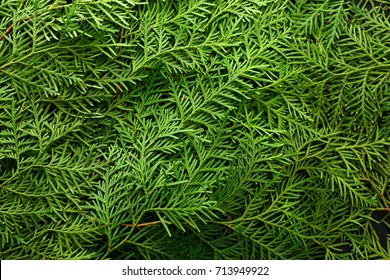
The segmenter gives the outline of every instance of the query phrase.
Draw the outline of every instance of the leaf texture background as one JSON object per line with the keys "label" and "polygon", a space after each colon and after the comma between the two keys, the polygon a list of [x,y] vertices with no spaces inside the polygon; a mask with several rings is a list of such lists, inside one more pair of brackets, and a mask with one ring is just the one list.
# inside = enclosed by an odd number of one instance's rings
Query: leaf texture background
{"label": "leaf texture background", "polygon": [[156,0],[72,0],[0,0],[0,259],[390,259],[389,249],[390,166],[389,157],[390,131],[390,2],[383,1],[186,0],[182,1]]}

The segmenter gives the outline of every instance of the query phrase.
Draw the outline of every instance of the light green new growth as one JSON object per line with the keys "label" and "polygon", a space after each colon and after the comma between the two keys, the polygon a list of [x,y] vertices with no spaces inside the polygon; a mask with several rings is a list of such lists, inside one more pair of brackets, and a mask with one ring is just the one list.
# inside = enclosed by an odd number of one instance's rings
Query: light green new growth
{"label": "light green new growth", "polygon": [[[370,1],[326,0],[322,1],[240,0],[72,0],[0,0],[0,259],[390,259],[390,251],[381,244],[373,228],[372,211],[390,208],[390,164],[389,160],[390,128],[390,22],[386,13],[387,1],[377,7]],[[369,1],[373,9],[365,8]]]}

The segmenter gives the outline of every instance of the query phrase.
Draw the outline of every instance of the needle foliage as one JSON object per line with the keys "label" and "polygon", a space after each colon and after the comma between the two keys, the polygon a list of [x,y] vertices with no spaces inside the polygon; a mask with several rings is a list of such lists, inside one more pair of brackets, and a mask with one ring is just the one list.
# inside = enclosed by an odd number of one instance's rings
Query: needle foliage
{"label": "needle foliage", "polygon": [[389,2],[333,0],[316,1],[246,0],[72,0],[0,0],[0,259],[390,259],[389,248],[378,237],[373,227],[372,212],[390,208],[390,169],[389,154],[390,132],[390,26],[388,14]]}

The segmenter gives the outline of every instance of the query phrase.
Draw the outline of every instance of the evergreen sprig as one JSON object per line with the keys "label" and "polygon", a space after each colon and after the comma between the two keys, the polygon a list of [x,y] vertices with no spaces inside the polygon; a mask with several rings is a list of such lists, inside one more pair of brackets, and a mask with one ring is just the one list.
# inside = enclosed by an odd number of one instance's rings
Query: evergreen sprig
{"label": "evergreen sprig", "polygon": [[389,160],[390,130],[390,26],[386,1],[366,1],[194,0],[175,1],[153,0],[72,0],[0,0],[0,259],[390,259],[389,243],[379,239],[374,229],[373,211],[390,211],[390,164]]}

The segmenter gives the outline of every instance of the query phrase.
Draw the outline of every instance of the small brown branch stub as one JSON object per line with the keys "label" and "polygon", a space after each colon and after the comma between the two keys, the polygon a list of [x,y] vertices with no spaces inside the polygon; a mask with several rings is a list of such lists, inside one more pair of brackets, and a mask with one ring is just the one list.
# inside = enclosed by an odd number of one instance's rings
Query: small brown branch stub
{"label": "small brown branch stub", "polygon": [[13,24],[11,24],[4,33],[5,34],[0,36],[0,41],[4,39],[4,36],[9,34],[13,29]]}
{"label": "small brown branch stub", "polygon": [[[230,214],[228,214],[228,221],[231,222],[233,221],[233,216]],[[231,235],[233,232],[232,228],[229,227],[228,231],[228,235]]]}
{"label": "small brown branch stub", "polygon": [[[118,43],[120,44],[121,43],[123,38],[124,38],[125,34],[125,30],[123,27],[120,32],[119,38],[119,42]],[[120,45],[119,46],[118,44],[116,51],[117,56],[121,48]]]}
{"label": "small brown branch stub", "polygon": [[370,178],[360,178],[361,181],[367,182],[371,182]]}

